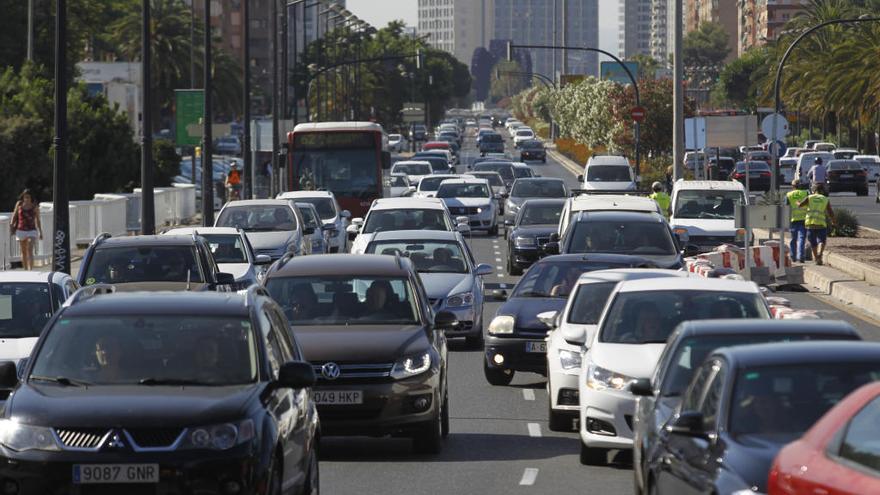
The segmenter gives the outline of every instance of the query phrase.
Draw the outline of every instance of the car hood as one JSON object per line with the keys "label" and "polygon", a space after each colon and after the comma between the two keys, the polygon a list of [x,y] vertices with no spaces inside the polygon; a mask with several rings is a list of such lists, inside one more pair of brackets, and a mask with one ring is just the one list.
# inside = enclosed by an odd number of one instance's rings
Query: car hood
{"label": "car hood", "polygon": [[630,181],[595,181],[593,182],[586,182],[582,184],[582,189],[587,190],[635,190],[635,184]]}
{"label": "car hood", "polygon": [[492,199],[483,197],[484,198],[443,198],[443,201],[446,203],[447,207],[481,207],[491,205]]}
{"label": "car hood", "polygon": [[419,273],[427,294],[430,299],[440,299],[463,292],[470,292],[473,287],[473,279],[471,273]]}
{"label": "car hood", "polygon": [[523,226],[517,227],[511,232],[510,237],[528,237],[547,236],[558,231],[558,225],[533,225],[531,226]]}
{"label": "car hood", "polygon": [[510,299],[501,306],[497,311],[496,316],[500,316],[504,315],[513,316],[515,320],[515,328],[537,332],[551,330],[548,326],[536,318],[538,314],[549,311],[563,311],[568,298],[517,297]]}
{"label": "car hood", "polygon": [[242,418],[247,403],[260,387],[254,384],[222,387],[120,385],[80,387],[38,383],[25,383],[14,390],[7,403],[4,417],[14,419],[22,423],[58,427],[97,427],[130,426],[146,427],[191,426],[196,417],[198,423],[209,424]]}
{"label": "car hood", "polygon": [[758,487],[758,492],[766,493],[767,485],[767,474],[777,453],[787,444],[799,438],[799,434],[776,434],[772,435],[739,435],[735,441],[728,438],[728,446],[724,461],[728,470],[736,474],[744,483],[743,488],[754,486]]}
{"label": "car hood", "polygon": [[678,269],[682,268],[682,262],[680,254],[666,255],[654,255],[638,253],[633,255],[634,256],[640,257],[653,263],[659,268],[664,269]]}
{"label": "car hood", "polygon": [[172,282],[156,281],[145,281],[139,282],[121,283],[113,284],[117,292],[154,291],[186,291],[189,284],[189,291],[199,292],[208,289],[207,285],[203,283]]}
{"label": "car hood", "polygon": [[736,229],[733,219],[677,219],[673,218],[671,222],[673,228],[687,228],[689,235],[708,235],[712,236],[735,235]]}
{"label": "car hood", "polygon": [[272,231],[268,232],[247,232],[246,235],[255,250],[277,250],[284,249],[288,244],[292,242],[295,236],[295,231]]}
{"label": "car hood", "polygon": [[39,337],[23,337],[21,338],[0,338],[0,361],[16,361],[29,356]]}
{"label": "car hood", "polygon": [[232,274],[237,282],[244,278],[248,276],[250,272],[251,265],[247,263],[218,263],[218,267],[221,272],[228,273]]}
{"label": "car hood", "polygon": [[425,328],[420,326],[390,327],[386,325],[333,325],[317,326],[294,326],[293,329],[302,348],[306,360],[315,363],[330,361],[342,363],[392,363],[406,356],[424,351],[430,345]]}
{"label": "car hood", "polygon": [[588,355],[589,361],[598,366],[635,379],[650,378],[666,344],[653,343],[645,344],[617,344],[594,341]]}
{"label": "car hood", "polygon": [[367,246],[372,240],[375,234],[376,233],[360,233],[351,244],[350,253],[355,254],[363,254]]}

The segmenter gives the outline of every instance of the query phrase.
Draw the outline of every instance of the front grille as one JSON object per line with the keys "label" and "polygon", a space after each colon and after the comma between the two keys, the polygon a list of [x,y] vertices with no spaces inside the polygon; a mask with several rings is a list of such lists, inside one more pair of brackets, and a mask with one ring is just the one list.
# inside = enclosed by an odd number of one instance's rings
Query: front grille
{"label": "front grille", "polygon": [[356,408],[348,406],[323,406],[319,405],[318,408],[320,419],[323,421],[349,421],[374,419],[380,415],[382,411],[382,407],[376,408],[372,407],[368,408]]}
{"label": "front grille", "polygon": [[158,448],[171,446],[178,438],[182,431],[180,428],[139,428],[137,429],[130,429],[126,430],[133,440],[139,447],[148,448]]}
{"label": "front grille", "polygon": [[[385,363],[379,363],[377,364],[338,364],[340,373],[339,377],[335,380],[348,379],[386,378],[390,376],[393,364]],[[319,380],[327,380],[322,371],[324,364],[312,365],[316,375]]]}
{"label": "front grille", "polygon": [[107,428],[56,428],[55,432],[58,436],[63,446],[70,448],[87,449],[97,448],[100,444],[101,440],[106,436],[109,431]]}
{"label": "front grille", "polygon": [[478,207],[450,207],[449,210],[451,214],[456,215],[474,215],[478,214]]}

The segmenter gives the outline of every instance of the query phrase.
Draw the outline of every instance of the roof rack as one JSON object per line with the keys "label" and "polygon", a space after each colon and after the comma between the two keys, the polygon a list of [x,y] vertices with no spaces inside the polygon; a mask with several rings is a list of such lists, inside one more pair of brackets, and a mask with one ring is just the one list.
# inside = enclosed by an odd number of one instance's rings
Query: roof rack
{"label": "roof rack", "polygon": [[103,232],[96,236],[92,242],[91,245],[97,245],[104,241],[105,240],[112,237],[112,235],[111,234],[107,232]]}
{"label": "roof rack", "polygon": [[80,302],[100,295],[111,294],[116,292],[116,286],[111,284],[95,284],[90,286],[82,287],[73,294],[64,302],[63,307],[70,307]]}

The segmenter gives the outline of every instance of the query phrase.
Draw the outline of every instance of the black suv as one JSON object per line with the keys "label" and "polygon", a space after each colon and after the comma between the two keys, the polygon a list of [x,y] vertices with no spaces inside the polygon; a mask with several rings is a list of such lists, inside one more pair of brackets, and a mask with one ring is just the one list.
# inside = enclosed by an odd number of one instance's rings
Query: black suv
{"label": "black suv", "polygon": [[499,133],[492,133],[490,134],[486,134],[480,139],[479,148],[480,155],[483,156],[487,153],[497,152],[502,154],[504,151],[504,139]]}
{"label": "black suv", "polygon": [[0,419],[0,478],[7,493],[40,495],[70,493],[282,493],[281,486],[312,494],[319,484],[317,448],[320,427],[311,389],[316,377],[310,364],[302,361],[302,353],[280,308],[259,285],[241,294],[149,292],[112,293],[112,286],[96,285],[76,292],[46,326],[17,384],[15,363],[0,362],[0,387],[15,386]]}
{"label": "black suv", "polygon": [[543,142],[539,140],[527,140],[519,144],[520,152],[520,161],[524,162],[528,160],[539,160],[543,163],[546,163],[546,151]]}
{"label": "black suv", "polygon": [[453,330],[456,322],[453,313],[441,312],[434,317],[422,283],[410,260],[399,256],[338,254],[340,255],[298,258],[286,256],[271,267],[263,282],[271,295],[282,307],[295,330],[307,360],[313,363],[318,379],[314,395],[322,418],[322,435],[395,435],[411,437],[418,452],[438,453],[449,430],[447,375],[447,341],[443,331]]}
{"label": "black suv", "polygon": [[218,290],[228,290],[235,282],[233,274],[220,272],[205,239],[194,234],[189,236],[184,235],[136,236],[114,238],[105,233],[98,236],[88,247],[83,258],[76,281],[84,287],[96,284],[111,284],[121,291],[146,290],[190,290],[195,291]]}

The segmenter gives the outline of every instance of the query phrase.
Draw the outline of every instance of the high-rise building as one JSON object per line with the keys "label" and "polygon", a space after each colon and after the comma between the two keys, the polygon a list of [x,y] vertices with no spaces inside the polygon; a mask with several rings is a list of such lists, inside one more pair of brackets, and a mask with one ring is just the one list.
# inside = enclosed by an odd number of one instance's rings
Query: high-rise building
{"label": "high-rise building", "polygon": [[491,25],[490,17],[492,0],[419,0],[418,13],[418,32],[423,35],[430,34],[428,41],[432,46],[450,53],[463,63],[470,64],[475,49],[479,47],[487,47],[491,38],[491,31],[486,27]]}
{"label": "high-rise building", "polygon": [[685,34],[697,30],[701,24],[708,22],[715,22],[721,24],[728,37],[728,45],[729,51],[726,61],[734,60],[737,56],[738,48],[739,25],[738,6],[739,0],[686,0],[684,26]]}
{"label": "high-rise building", "polygon": [[764,45],[768,41],[774,41],[783,29],[786,23],[806,8],[808,0],[738,0],[737,3],[739,24],[738,29],[738,41],[737,54],[741,55],[750,48]]}
{"label": "high-rise building", "polygon": [[638,54],[652,56],[652,20],[653,0],[621,0],[619,4],[618,51],[618,56],[622,58],[629,58]]}
{"label": "high-rise building", "polygon": [[674,29],[675,25],[674,6],[670,3],[675,0],[652,0],[651,43],[651,54],[654,59],[661,63],[661,67],[667,67],[671,65],[670,58],[674,44]]}

